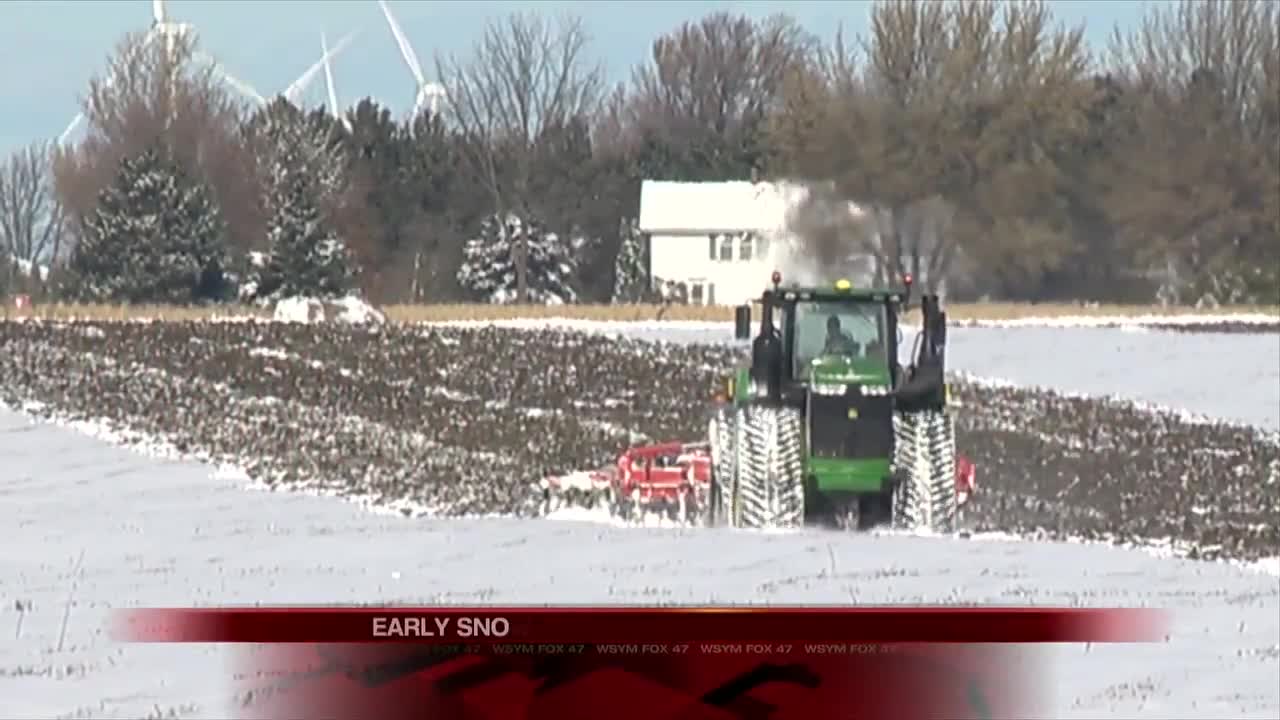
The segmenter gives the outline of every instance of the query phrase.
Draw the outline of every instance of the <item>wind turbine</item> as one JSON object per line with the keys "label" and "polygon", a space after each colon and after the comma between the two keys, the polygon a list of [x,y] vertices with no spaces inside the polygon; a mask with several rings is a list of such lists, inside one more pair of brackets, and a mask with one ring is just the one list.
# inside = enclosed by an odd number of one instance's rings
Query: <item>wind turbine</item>
{"label": "wind turbine", "polygon": [[[134,50],[142,51],[158,38],[164,38],[166,52],[172,59],[177,41],[181,38],[190,37],[194,38],[197,33],[193,24],[172,22],[169,18],[165,0],[152,0],[153,17],[151,25],[141,42]],[[222,69],[216,61],[205,53],[197,51],[193,58],[210,64],[221,79],[238,92],[262,103],[266,101],[249,84],[239,80]],[[64,145],[69,137],[84,120],[83,112],[76,115],[58,139],[58,145]],[[109,74],[104,83],[108,88],[113,85],[115,78]]]}
{"label": "wind turbine", "polygon": [[338,102],[330,60],[330,54],[325,33],[321,32],[322,59],[326,80],[328,99],[329,113],[341,121],[349,133],[352,129],[352,125],[349,119],[342,113]]}
{"label": "wind turbine", "polygon": [[157,35],[163,36],[166,41],[166,48],[169,55],[173,56],[175,43],[178,39],[189,35],[195,36],[195,27],[188,23],[176,23],[169,20],[165,0],[153,0],[153,21],[151,29],[144,41],[144,45],[148,43]]}
{"label": "wind turbine", "polygon": [[417,89],[411,117],[416,118],[425,104],[433,115],[437,113],[440,99],[446,95],[446,89],[438,83],[427,81],[415,53],[385,0],[379,0],[380,6],[405,62],[417,83]]}
{"label": "wind turbine", "polygon": [[[172,54],[178,37],[195,36],[194,26],[188,23],[177,23],[169,21],[164,0],[153,0],[153,21],[150,29],[143,39],[138,49],[145,48],[160,35],[165,38],[167,51]],[[352,31],[342,38],[339,43],[309,68],[281,93],[290,103],[297,104],[298,100],[329,61],[343,51],[358,32]],[[208,54],[198,51],[192,57],[197,60],[208,63],[223,82],[239,93],[261,105],[267,104],[268,100],[247,83],[229,74]],[[63,147],[71,135],[84,120],[83,112],[76,115],[58,139],[58,144]],[[115,78],[108,76],[104,84],[110,88]]]}
{"label": "wind turbine", "polygon": [[327,48],[321,58],[312,65],[290,85],[286,88],[282,95],[290,102],[296,105],[306,90],[322,70],[329,74],[328,65],[331,60],[343,51],[359,31],[352,31],[345,36],[332,48]]}

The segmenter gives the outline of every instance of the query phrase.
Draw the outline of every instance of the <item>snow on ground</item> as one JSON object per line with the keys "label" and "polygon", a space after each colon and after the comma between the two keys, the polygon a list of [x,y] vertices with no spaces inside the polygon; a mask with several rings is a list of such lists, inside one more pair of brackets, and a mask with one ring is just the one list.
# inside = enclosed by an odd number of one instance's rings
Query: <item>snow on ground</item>
{"label": "snow on ground", "polygon": [[[1098,327],[1110,323],[1130,322],[1123,318],[1076,318],[1081,323],[1049,327],[1020,321],[1000,326],[950,328],[948,334],[948,362],[950,369],[976,377],[1093,396],[1110,396],[1272,430],[1280,430],[1280,336],[1275,333],[1211,333],[1133,332],[1140,322],[1118,327]],[[612,333],[640,339],[691,343],[734,343],[732,323],[643,321],[611,323],[558,319],[454,323],[458,325],[494,325],[524,328],[553,326]],[[915,332],[904,331],[901,356],[909,357]],[[1172,316],[1174,322],[1190,322],[1197,316]]]}
{"label": "snow on ground", "polygon": [[293,297],[280,300],[273,309],[273,320],[280,322],[307,323],[322,320],[329,312],[337,321],[355,324],[385,323],[385,316],[366,301],[356,296],[345,296],[334,300],[322,300],[313,298]]}
{"label": "snow on ground", "polygon": [[672,529],[620,529],[575,522],[404,519],[368,514],[341,500],[286,493],[254,494],[235,474],[214,474],[205,465],[148,458],[59,427],[34,423],[21,414],[0,410],[0,509],[7,531],[0,553],[0,628],[11,640],[0,645],[0,714],[17,717],[228,717],[231,713],[225,650],[214,646],[116,645],[103,630],[109,609],[147,605],[370,602],[488,604],[515,603],[971,603],[1159,606],[1174,611],[1174,627],[1168,644],[1051,648],[1055,695],[1043,715],[1058,718],[1277,717],[1280,713],[1280,579],[1219,564],[1155,558],[1140,552],[1097,546],[848,535],[816,532],[774,534]]}
{"label": "snow on ground", "polygon": [[[1280,323],[1280,316],[1261,313],[1227,313],[1217,314],[1190,314],[1096,315],[1027,317],[1000,319],[951,319],[948,324],[953,327],[1014,328],[1034,327],[1043,328],[1122,328],[1130,330],[1144,330],[1152,326],[1188,326],[1226,324],[1268,326]],[[657,320],[609,321],[562,317],[544,317],[497,320],[428,321],[421,324],[467,327],[496,325],[506,327],[533,329],[549,326],[586,330],[605,330],[617,327],[645,330],[678,329],[715,332],[732,331],[733,323],[717,321]]]}
{"label": "snow on ground", "polygon": [[27,277],[32,277],[38,273],[40,281],[48,281],[49,269],[48,265],[35,263],[33,260],[18,257],[10,253],[9,259],[17,268],[20,273]]}
{"label": "snow on ground", "polygon": [[[604,507],[588,507],[566,505],[549,511],[544,517],[549,521],[591,523],[618,528],[678,528],[683,526],[663,514],[651,512],[637,519],[624,519],[613,515]],[[1067,535],[1061,542],[1108,548],[1121,547],[1127,550],[1141,552],[1158,559],[1187,558],[1191,544],[1172,538],[1124,543]],[[1280,584],[1280,555],[1249,561],[1220,559],[1207,562],[1220,562],[1245,572],[1273,576]],[[1043,542],[1046,538],[1000,531],[965,531],[963,539],[967,542],[999,542],[1030,543]],[[922,537],[926,531],[911,532],[895,530],[868,530],[868,536],[885,537]],[[793,530],[779,529],[766,529],[758,532],[790,534]],[[578,478],[583,485],[589,485],[587,478]]]}
{"label": "snow on ground", "polygon": [[948,360],[954,369],[979,376],[1004,379],[1020,385],[1044,387],[1097,396],[1115,396],[1280,431],[1280,334],[1134,333],[1121,328],[1067,328],[1021,327],[1017,328],[962,328],[949,332]]}
{"label": "snow on ground", "polygon": [[1280,321],[1280,317],[1261,313],[1202,313],[1198,314],[1153,314],[1122,316],[1090,315],[996,319],[952,320],[955,325],[975,327],[1009,328],[1016,327],[1095,328],[1102,327],[1116,327],[1137,328],[1154,325],[1183,326],[1221,324],[1229,323],[1253,325],[1273,325]]}

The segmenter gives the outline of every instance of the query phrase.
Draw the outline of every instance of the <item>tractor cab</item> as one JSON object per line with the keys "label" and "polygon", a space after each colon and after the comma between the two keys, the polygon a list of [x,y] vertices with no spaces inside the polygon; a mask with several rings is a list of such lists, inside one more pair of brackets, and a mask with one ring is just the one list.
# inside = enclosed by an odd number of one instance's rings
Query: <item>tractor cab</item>
{"label": "tractor cab", "polygon": [[[761,298],[760,330],[753,343],[750,375],[755,395],[778,400],[811,390],[819,394],[843,394],[846,387],[854,384],[873,393],[886,392],[898,384],[898,317],[907,300],[905,291],[854,289],[846,279],[827,287],[781,287],[779,273],[774,273],[774,288],[765,291]],[[751,306],[745,305],[737,309],[735,335],[741,341],[751,337]]]}

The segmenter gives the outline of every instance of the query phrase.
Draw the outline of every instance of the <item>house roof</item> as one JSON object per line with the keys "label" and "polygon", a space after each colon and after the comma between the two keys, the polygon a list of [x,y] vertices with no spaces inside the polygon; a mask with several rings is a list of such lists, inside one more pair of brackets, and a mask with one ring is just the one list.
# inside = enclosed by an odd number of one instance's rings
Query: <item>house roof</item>
{"label": "house roof", "polygon": [[[702,234],[745,231],[778,232],[786,230],[790,212],[808,197],[808,189],[798,183],[733,181],[723,182],[685,182],[646,180],[642,183],[639,226],[642,232],[654,234]],[[855,204],[850,203],[850,211],[855,214],[862,214]]]}

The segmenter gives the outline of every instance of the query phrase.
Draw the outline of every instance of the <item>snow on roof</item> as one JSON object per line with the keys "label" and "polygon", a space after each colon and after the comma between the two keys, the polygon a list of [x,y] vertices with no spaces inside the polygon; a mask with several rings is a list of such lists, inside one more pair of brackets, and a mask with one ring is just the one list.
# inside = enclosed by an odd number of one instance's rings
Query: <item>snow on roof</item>
{"label": "snow on roof", "polygon": [[[764,232],[786,231],[789,213],[808,197],[809,190],[799,183],[734,181],[722,182],[686,182],[646,180],[641,184],[640,231],[657,234],[677,234],[751,231]],[[850,203],[850,213],[862,214],[855,204]]]}

